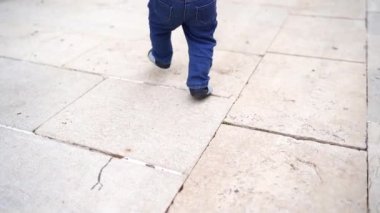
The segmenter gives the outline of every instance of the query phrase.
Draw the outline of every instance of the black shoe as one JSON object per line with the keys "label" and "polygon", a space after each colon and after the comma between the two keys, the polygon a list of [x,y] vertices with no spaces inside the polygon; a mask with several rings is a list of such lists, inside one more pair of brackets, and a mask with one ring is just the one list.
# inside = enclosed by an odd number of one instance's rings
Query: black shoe
{"label": "black shoe", "polygon": [[195,89],[190,89],[190,93],[194,99],[201,100],[211,95],[212,93],[212,88],[209,86],[205,88]]}
{"label": "black shoe", "polygon": [[164,69],[168,69],[171,65],[170,63],[168,64],[164,64],[156,60],[152,52],[152,51],[151,49],[148,53],[148,57],[150,61],[160,68]]}

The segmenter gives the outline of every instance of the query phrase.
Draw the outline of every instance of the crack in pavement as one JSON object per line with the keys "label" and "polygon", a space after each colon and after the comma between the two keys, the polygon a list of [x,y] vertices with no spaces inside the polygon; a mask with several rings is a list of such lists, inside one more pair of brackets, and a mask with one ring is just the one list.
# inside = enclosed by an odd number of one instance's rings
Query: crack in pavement
{"label": "crack in pavement", "polygon": [[102,189],[103,185],[101,182],[101,179],[103,171],[109,164],[112,161],[113,157],[111,157],[108,161],[100,170],[98,174],[97,181],[98,182],[94,184],[91,188],[91,190],[95,189],[96,186],[98,186],[98,191],[100,191]]}
{"label": "crack in pavement", "polygon": [[319,175],[319,171],[317,165],[315,163],[308,161],[298,158],[296,158],[296,162],[297,161],[311,167],[312,168],[313,168],[316,174],[319,178],[321,182],[322,184],[323,182],[323,180],[320,174]]}

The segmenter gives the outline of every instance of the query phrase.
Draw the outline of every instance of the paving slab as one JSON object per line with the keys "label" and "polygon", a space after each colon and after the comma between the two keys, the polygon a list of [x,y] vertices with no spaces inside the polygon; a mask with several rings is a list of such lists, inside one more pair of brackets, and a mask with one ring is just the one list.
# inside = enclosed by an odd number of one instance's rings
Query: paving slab
{"label": "paving slab", "polygon": [[41,27],[35,26],[25,26],[15,25],[11,23],[1,22],[0,25],[0,56],[4,56],[16,58],[25,58],[29,55],[31,50],[35,50],[40,42],[54,38],[54,37],[57,34],[45,32]]}
{"label": "paving slab", "polygon": [[320,0],[316,1],[310,0],[285,0],[281,1],[275,0],[234,0],[241,3],[250,2],[254,2],[260,5],[265,6],[284,8],[290,11],[290,13],[295,14],[311,16],[320,16],[341,18],[356,19],[365,19],[366,9],[366,4],[365,0]]}
{"label": "paving slab", "polygon": [[102,39],[101,37],[98,38],[82,34],[68,33],[52,32],[43,30],[43,31],[37,30],[40,28],[21,28],[22,30],[16,33],[12,33],[11,35],[0,35],[0,56],[4,56],[9,57],[26,60],[39,63],[57,66],[61,66],[65,63],[72,60],[90,49],[95,47],[101,43]]}
{"label": "paving slab", "polygon": [[[163,70],[157,68],[147,59],[147,53],[150,48],[150,44],[149,39],[138,41],[112,41],[83,55],[75,60],[65,65],[65,67],[99,73],[106,76],[114,76],[136,81],[140,81],[163,85],[173,86],[179,88],[187,89],[186,83],[188,72],[188,57],[187,48],[177,42],[173,42],[176,49],[173,57],[171,69]],[[210,73],[211,79],[211,83],[214,88],[215,94],[226,97],[233,95],[237,96],[243,87],[259,61],[260,57],[251,55],[222,51],[215,51],[213,67]],[[182,32],[177,30],[176,35],[178,38]],[[184,41],[185,46],[187,41]]]}
{"label": "paving slab", "polygon": [[367,10],[369,11],[376,12],[380,12],[380,1],[378,0],[368,0],[368,5]]}
{"label": "paving slab", "polygon": [[350,149],[306,141],[295,140],[290,138],[231,126],[222,125],[217,134],[185,183],[182,191],[178,194],[169,212],[367,212],[366,200],[367,196],[366,155],[365,151],[358,151]]}
{"label": "paving slab", "polygon": [[231,0],[232,2],[247,3],[254,3],[262,6],[273,7],[283,8],[289,10],[292,8],[294,8],[301,3],[300,0],[285,0],[281,1],[275,0]]}
{"label": "paving slab", "polygon": [[365,19],[366,15],[366,0],[320,0],[316,1],[312,0],[299,0],[296,8],[292,10],[292,13],[305,15],[318,16],[322,16],[342,18],[357,19]]}
{"label": "paving slab", "polygon": [[[60,66],[78,56],[82,53],[100,44],[104,37],[82,33],[68,32],[63,30],[56,26],[50,28],[38,22],[38,20],[33,20],[33,17],[43,17],[43,20],[47,20],[50,22],[54,22],[58,25],[61,20],[55,20],[52,13],[47,17],[38,10],[36,11],[27,13],[24,11],[16,16],[9,18],[5,18],[6,21],[0,23],[0,56],[4,56],[36,62],[58,66]],[[15,5],[15,7],[8,8],[11,14],[21,12],[17,9],[25,7],[25,10],[29,10],[28,3],[22,7],[19,5]],[[22,16],[23,20],[18,20]],[[54,14],[55,17],[60,15]],[[31,16],[30,20],[27,18]]]}
{"label": "paving slab", "polygon": [[369,13],[368,16],[368,120],[375,122],[380,123],[380,63],[380,19],[380,13]]}
{"label": "paving slab", "polygon": [[15,26],[21,26],[25,27],[32,26],[37,27],[42,27],[49,30],[67,33],[74,33],[104,36],[117,38],[136,37],[148,33],[148,28],[147,13],[148,15],[147,1],[120,1],[116,0],[108,1],[96,1],[92,0],[88,1],[58,1],[54,0],[50,1],[19,0],[17,1],[8,1],[0,3],[0,19],[6,23]]}
{"label": "paving slab", "polygon": [[284,26],[274,41],[270,48],[271,52],[283,53],[297,55],[317,57],[350,61],[361,62],[366,62],[366,56],[365,50],[366,42],[366,30],[364,20],[333,19],[320,17],[292,16],[289,16]]}
{"label": "paving slab", "polygon": [[[139,212],[164,212],[183,182],[184,177],[168,173],[163,173],[147,167],[132,164],[124,160],[113,159],[107,164],[109,157],[68,145],[45,139],[34,135],[17,132],[8,129],[0,128],[0,159],[2,163],[2,171],[0,175],[0,212],[7,212]],[[96,186],[99,176],[101,181]]]}
{"label": "paving slab", "polygon": [[103,79],[99,76],[75,72],[67,71],[47,66],[33,64],[25,62],[0,58],[0,124],[4,124],[10,126],[30,131],[36,128],[52,116],[57,113],[70,103],[82,95]]}
{"label": "paving slab", "polygon": [[[40,41],[36,47],[30,51],[25,59],[30,61],[57,66],[61,66],[69,61],[74,59],[88,51],[98,46],[101,42],[103,38],[97,38],[82,34],[57,34],[57,35],[47,40]],[[23,49],[27,49],[27,47],[22,47],[16,45],[17,48]]]}
{"label": "paving slab", "polygon": [[[232,103],[231,99],[211,97],[205,101],[194,101],[186,91],[170,88],[130,83],[123,81],[110,79],[104,82],[38,129],[36,133],[109,152],[115,154],[132,158],[180,172],[188,172],[194,165],[209,142],[225,116]],[[102,109],[100,114],[98,109]]]}
{"label": "paving slab", "polygon": [[79,2],[69,1],[49,1],[45,2],[37,1],[8,1],[0,4],[0,19],[5,21],[0,23],[0,55],[60,66],[64,63],[73,60],[82,53],[96,46],[102,42],[104,38],[113,39],[125,39],[132,40],[149,38],[149,32],[147,15],[148,11],[145,1],[128,2],[120,1],[83,1]]}
{"label": "paving slab", "polygon": [[369,188],[369,212],[376,213],[380,212],[380,124],[372,122],[368,122],[368,164],[369,184],[368,182]]}
{"label": "paving slab", "polygon": [[226,121],[235,124],[264,129],[302,137],[309,137],[327,142],[353,147],[366,148],[365,140],[366,136],[366,69],[364,64],[343,62],[273,54],[267,54],[253,75],[250,81],[228,115]]}
{"label": "paving slab", "polygon": [[215,36],[218,42],[217,49],[257,54],[263,55],[269,47],[273,40],[277,34],[286,18],[288,13],[286,9],[271,7],[261,7],[253,2],[220,1],[218,4],[218,27]]}

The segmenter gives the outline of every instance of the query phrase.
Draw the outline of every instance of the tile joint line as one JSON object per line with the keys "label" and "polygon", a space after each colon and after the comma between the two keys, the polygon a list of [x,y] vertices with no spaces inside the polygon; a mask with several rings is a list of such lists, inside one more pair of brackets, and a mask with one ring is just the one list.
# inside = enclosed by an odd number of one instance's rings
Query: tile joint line
{"label": "tile joint line", "polygon": [[225,116],[211,138],[209,142],[202,152],[197,160],[194,164],[190,171],[185,178],[182,185],[181,186],[178,191],[173,198],[171,202],[166,209],[165,213],[169,212],[176,199],[178,195],[183,189],[183,188],[191,174],[194,169],[198,164],[203,155],[206,151],[212,141],[216,136],[223,123],[223,121],[227,116],[231,110],[234,105],[241,95],[245,87],[249,82],[251,78],[254,74],[257,69],[261,63],[264,57],[260,57],[259,61],[258,62],[254,67],[252,71],[246,81],[243,87],[240,91],[238,95],[236,97],[234,96],[235,99],[228,110],[227,111]]}
{"label": "tile joint line", "polygon": [[55,113],[46,120],[36,127],[32,132],[36,133],[37,130],[52,119],[59,114],[65,110],[79,100],[84,96],[90,92],[103,82],[105,81],[105,78],[102,78],[101,80],[97,82],[85,91],[79,96],[72,101],[66,105],[61,109]]}
{"label": "tile joint line", "polygon": [[315,59],[326,60],[338,62],[354,63],[361,64],[366,64],[366,62],[356,61],[347,60],[343,59],[337,59],[321,57],[313,56],[303,55],[287,53],[272,51],[268,51],[267,53],[279,55],[293,56],[296,57],[310,58]]}
{"label": "tile joint line", "polygon": [[42,139],[47,139],[55,142],[58,143],[64,144],[72,147],[76,147],[80,149],[92,152],[95,152],[111,158],[114,159],[121,159],[126,160],[133,164],[143,165],[143,166],[151,168],[160,171],[170,173],[176,175],[183,176],[184,174],[180,172],[162,167],[149,163],[148,163],[120,155],[87,146],[68,141],[66,141],[55,138],[48,136],[38,134],[38,133],[20,129],[10,126],[2,124],[0,124],[0,128],[2,128],[32,136],[38,137]]}
{"label": "tile joint line", "polygon": [[357,21],[365,21],[365,18],[357,18],[341,17],[333,16],[323,15],[319,15],[305,14],[294,12],[295,13],[290,13],[291,16],[309,17],[313,18],[317,18],[332,19],[348,20]]}
{"label": "tile joint line", "polygon": [[[16,61],[23,62],[35,65],[42,66],[51,67],[51,68],[64,70],[68,72],[74,72],[91,75],[102,77],[103,81],[109,79],[118,80],[134,84],[140,84],[150,86],[154,86],[164,88],[174,89],[183,91],[187,91],[187,89],[171,85],[160,84],[158,83],[146,81],[142,81],[125,78],[112,75],[108,75],[101,73],[97,73],[85,70],[73,68],[66,66],[60,66],[49,64],[42,63],[28,60],[15,58],[6,56],[1,56],[0,54],[0,58]],[[226,96],[228,95],[212,94],[210,96],[227,99],[231,98],[232,95]]]}
{"label": "tile joint line", "polygon": [[360,151],[367,151],[367,148],[363,148],[352,146],[339,144],[314,138],[313,137],[301,136],[294,135],[270,130],[253,127],[245,125],[241,125],[232,123],[231,122],[223,121],[223,124],[236,127],[252,130],[268,133],[282,136],[290,138],[301,141],[310,141],[315,142],[321,144],[336,146],[338,147],[350,149]]}
{"label": "tile joint line", "polygon": [[51,68],[64,70],[70,72],[74,72],[91,75],[102,77],[104,78],[104,76],[98,73],[91,72],[89,71],[83,70],[67,67],[56,65],[43,63],[29,60],[17,58],[6,56],[0,55],[0,58],[10,60],[27,63],[40,66],[51,67]]}
{"label": "tile joint line", "polygon": [[122,159],[132,163],[135,164],[141,165],[152,169],[160,171],[169,173],[180,176],[183,176],[184,174],[178,171],[166,168],[149,163],[146,163],[146,162],[131,158],[132,157],[123,157]]}

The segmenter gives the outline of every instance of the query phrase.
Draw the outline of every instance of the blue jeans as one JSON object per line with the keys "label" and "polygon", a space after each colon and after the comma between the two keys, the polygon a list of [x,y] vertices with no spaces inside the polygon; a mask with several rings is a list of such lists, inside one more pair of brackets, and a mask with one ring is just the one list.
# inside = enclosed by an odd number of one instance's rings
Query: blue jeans
{"label": "blue jeans", "polygon": [[182,27],[188,44],[189,62],[187,85],[190,89],[196,89],[208,87],[210,69],[212,65],[213,51],[217,41],[214,38],[214,34],[217,24],[216,0],[149,0],[149,15],[150,35],[152,46],[152,52],[156,60],[164,64],[170,64],[172,59],[173,51],[171,40],[171,32],[181,25]]}

